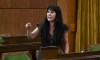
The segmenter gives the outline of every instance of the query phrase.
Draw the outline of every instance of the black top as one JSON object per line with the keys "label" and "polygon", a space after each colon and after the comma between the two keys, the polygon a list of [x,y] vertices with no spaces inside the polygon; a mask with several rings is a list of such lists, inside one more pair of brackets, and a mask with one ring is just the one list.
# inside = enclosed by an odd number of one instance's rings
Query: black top
{"label": "black top", "polygon": [[[53,37],[52,34],[51,36],[49,32],[47,32],[46,32],[45,28],[45,24],[43,22],[42,24],[38,24],[37,27],[39,28],[41,37],[41,44],[43,47],[50,46],[58,46],[63,45],[61,44],[65,41],[63,41],[63,37],[64,31],[67,31],[68,30],[68,26],[64,24],[63,25],[62,29],[61,27],[59,31],[55,31],[53,34]],[[45,34],[47,33],[49,34]],[[55,30],[55,29],[54,28],[54,30]]]}

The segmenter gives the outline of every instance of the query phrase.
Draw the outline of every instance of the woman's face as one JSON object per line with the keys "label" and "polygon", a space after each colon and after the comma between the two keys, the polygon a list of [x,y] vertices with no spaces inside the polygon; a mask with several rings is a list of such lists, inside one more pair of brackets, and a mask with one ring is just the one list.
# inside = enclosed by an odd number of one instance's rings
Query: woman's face
{"label": "woman's face", "polygon": [[51,10],[48,10],[47,15],[47,20],[50,22],[54,22],[54,21],[56,17],[56,12]]}

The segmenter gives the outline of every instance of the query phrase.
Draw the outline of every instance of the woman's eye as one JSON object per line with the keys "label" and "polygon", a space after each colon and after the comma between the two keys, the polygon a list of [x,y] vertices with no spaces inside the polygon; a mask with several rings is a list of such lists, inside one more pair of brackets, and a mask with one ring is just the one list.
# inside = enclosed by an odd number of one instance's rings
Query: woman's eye
{"label": "woman's eye", "polygon": [[47,11],[47,13],[54,13],[54,11]]}
{"label": "woman's eye", "polygon": [[54,13],[54,11],[51,11],[51,13]]}
{"label": "woman's eye", "polygon": [[49,13],[49,11],[46,12]]}

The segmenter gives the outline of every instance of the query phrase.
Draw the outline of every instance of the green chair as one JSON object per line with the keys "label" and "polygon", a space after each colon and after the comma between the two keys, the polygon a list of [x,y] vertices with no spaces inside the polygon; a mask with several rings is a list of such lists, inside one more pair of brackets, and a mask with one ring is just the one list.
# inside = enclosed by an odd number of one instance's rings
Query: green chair
{"label": "green chair", "polygon": [[0,36],[0,45],[3,45],[4,39],[3,40],[2,36]]}
{"label": "green chair", "polygon": [[32,58],[28,51],[24,51],[26,52],[16,52],[4,53],[2,56],[2,60],[32,60]]}
{"label": "green chair", "polygon": [[89,51],[100,51],[100,45],[92,45],[90,46],[89,47]]}

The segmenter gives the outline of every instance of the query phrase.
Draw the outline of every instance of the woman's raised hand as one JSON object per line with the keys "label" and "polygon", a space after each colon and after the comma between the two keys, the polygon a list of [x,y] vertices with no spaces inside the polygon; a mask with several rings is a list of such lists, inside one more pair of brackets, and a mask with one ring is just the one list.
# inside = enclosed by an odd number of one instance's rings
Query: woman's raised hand
{"label": "woman's raised hand", "polygon": [[29,30],[31,29],[31,23],[26,23],[25,27]]}

